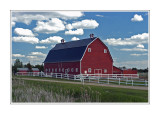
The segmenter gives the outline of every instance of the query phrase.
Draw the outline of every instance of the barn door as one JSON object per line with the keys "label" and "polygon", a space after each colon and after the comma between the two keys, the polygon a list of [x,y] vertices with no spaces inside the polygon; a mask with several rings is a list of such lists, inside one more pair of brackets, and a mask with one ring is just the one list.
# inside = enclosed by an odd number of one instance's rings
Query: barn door
{"label": "barn door", "polygon": [[101,73],[102,75],[102,69],[94,69],[94,74],[100,75]]}

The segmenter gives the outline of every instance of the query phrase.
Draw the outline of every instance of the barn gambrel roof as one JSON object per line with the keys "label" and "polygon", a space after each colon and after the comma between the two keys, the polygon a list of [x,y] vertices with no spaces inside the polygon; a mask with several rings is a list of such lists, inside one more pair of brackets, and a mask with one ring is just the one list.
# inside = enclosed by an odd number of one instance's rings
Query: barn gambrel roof
{"label": "barn gambrel roof", "polygon": [[74,41],[73,41],[62,43],[56,44],[56,46],[50,50],[44,62],[44,63],[48,63],[65,62],[69,62],[80,61],[88,45],[96,39],[96,37],[92,38],[90,38]]}

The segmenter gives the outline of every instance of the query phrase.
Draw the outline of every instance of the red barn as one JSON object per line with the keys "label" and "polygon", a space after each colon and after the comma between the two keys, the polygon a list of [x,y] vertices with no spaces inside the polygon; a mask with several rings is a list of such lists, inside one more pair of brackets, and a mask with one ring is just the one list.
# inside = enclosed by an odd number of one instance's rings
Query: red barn
{"label": "red barn", "polygon": [[24,74],[27,74],[28,70],[28,68],[17,68],[17,71]]}
{"label": "red barn", "polygon": [[63,40],[52,49],[49,52],[44,62],[44,71],[47,73],[65,73],[77,75],[78,74],[112,74],[113,72],[113,60],[111,56],[110,52],[108,48],[98,37],[94,37],[92,33],[89,38],[75,41],[65,42]]}
{"label": "red barn", "polygon": [[137,74],[139,72],[137,70],[127,69],[125,70],[123,70],[123,74]]}
{"label": "red barn", "polygon": [[121,70],[121,69],[114,66],[113,67],[113,74],[123,74],[123,70]]}

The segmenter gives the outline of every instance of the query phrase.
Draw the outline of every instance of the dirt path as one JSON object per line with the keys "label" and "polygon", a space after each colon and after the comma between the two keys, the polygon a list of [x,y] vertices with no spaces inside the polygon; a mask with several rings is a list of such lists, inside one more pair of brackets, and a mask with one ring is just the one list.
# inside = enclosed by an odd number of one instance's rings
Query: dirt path
{"label": "dirt path", "polygon": [[[148,90],[148,87],[133,86],[129,86],[117,85],[104,84],[92,83],[84,83],[84,85],[92,85],[99,86],[114,87],[124,88],[131,89],[135,89],[144,90]],[[51,80],[42,79],[28,78],[16,78],[19,79],[28,80],[39,81],[54,82],[63,83],[78,84],[83,84],[80,82],[65,81]]]}

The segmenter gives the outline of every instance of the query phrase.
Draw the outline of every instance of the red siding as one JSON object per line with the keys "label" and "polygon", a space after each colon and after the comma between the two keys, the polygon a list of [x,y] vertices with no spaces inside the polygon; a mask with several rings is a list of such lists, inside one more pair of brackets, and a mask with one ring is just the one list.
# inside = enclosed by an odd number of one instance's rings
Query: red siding
{"label": "red siding", "polygon": [[137,74],[138,73],[137,70],[127,69],[128,70],[123,70],[123,74]]}
{"label": "red siding", "polygon": [[114,66],[113,67],[113,74],[123,74],[123,70],[120,69]]}
{"label": "red siding", "polygon": [[[94,70],[96,69],[100,69],[102,70],[102,74],[112,74],[113,70],[113,62],[112,58],[108,49],[104,44],[98,37],[97,39],[92,42],[88,47],[86,50],[86,51],[81,62],[81,73],[84,74],[86,70],[87,72],[87,74],[94,74],[95,72],[98,73],[98,70]],[[91,73],[88,72],[88,68],[91,68]],[[91,48],[91,52],[88,52],[88,48]],[[107,73],[104,73],[104,69],[107,69]],[[107,53],[104,53],[104,49],[108,50],[107,51]]]}
{"label": "red siding", "polygon": [[[71,70],[67,73],[70,74],[76,74],[74,75],[80,74],[80,62],[63,62],[59,63],[45,63],[44,66],[44,71],[45,73],[47,68],[48,69],[47,73],[48,72],[51,73],[52,71],[52,69],[54,69],[53,73],[65,73],[65,69],[69,69],[68,68]],[[62,68],[64,68],[64,72],[62,72]],[[78,72],[76,72],[76,68],[78,68]],[[71,71],[72,67],[74,71],[73,72]],[[57,67],[57,72],[55,72],[55,70]],[[60,72],[59,70],[60,67]],[[50,68],[50,72],[49,71]]]}

